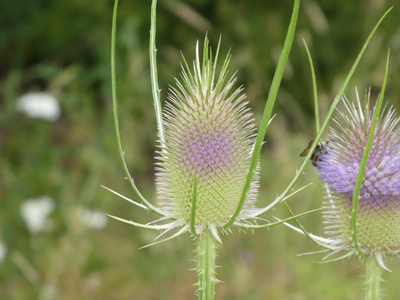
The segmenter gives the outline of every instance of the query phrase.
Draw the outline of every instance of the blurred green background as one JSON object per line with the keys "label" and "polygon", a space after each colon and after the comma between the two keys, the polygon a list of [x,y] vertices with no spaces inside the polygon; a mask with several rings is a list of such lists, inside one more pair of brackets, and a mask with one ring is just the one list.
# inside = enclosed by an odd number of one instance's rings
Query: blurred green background
{"label": "blurred green background", "polygon": [[[142,250],[138,248],[151,242],[158,233],[131,227],[108,218],[106,226],[92,227],[85,218],[85,211],[106,213],[141,222],[149,222],[155,218],[100,187],[104,185],[126,196],[133,197],[118,158],[113,128],[110,83],[110,33],[113,2],[108,0],[30,1],[2,1],[0,6],[0,194],[0,299],[195,299],[194,247],[189,234],[171,242]],[[276,116],[269,128],[261,157],[262,175],[258,207],[265,206],[284,190],[303,160],[298,156],[315,134],[309,67],[302,40],[306,40],[315,61],[322,117],[326,111],[368,34],[383,12],[398,1],[370,0],[351,1],[303,0],[301,6],[297,33],[275,108]],[[206,31],[215,47],[222,34],[222,53],[232,52],[231,73],[237,70],[238,85],[243,85],[258,124],[289,21],[294,1],[188,0],[159,0],[157,26],[158,67],[162,99],[166,99],[169,84],[173,84],[180,71],[181,51],[190,62],[193,58],[196,40],[203,40]],[[219,250],[217,299],[363,299],[363,270],[359,261],[352,259],[320,265],[323,255],[297,256],[302,253],[317,251],[318,247],[284,226],[242,234],[237,230],[225,237]],[[121,131],[126,158],[131,172],[145,196],[155,202],[154,161],[156,130],[150,83],[148,49],[150,21],[150,1],[122,1],[119,8],[117,38],[117,65]],[[346,93],[350,99],[355,99],[354,86],[362,92],[371,85],[373,98],[381,86],[387,49],[391,48],[391,65],[386,100],[399,109],[400,49],[400,7],[396,6],[374,37]],[[52,94],[60,103],[61,115],[55,122],[29,117],[17,110],[17,101],[23,94],[40,91]],[[325,196],[315,170],[310,163],[296,188],[314,181],[311,186],[288,201],[296,213],[320,207]],[[41,232],[31,232],[21,213],[23,203],[42,196],[50,197],[54,206],[50,211]],[[394,273],[385,272],[384,290],[388,300],[400,294],[400,264],[396,258],[389,264]],[[321,213],[315,213],[301,219],[308,230],[323,235]],[[265,218],[289,216],[283,206]]]}

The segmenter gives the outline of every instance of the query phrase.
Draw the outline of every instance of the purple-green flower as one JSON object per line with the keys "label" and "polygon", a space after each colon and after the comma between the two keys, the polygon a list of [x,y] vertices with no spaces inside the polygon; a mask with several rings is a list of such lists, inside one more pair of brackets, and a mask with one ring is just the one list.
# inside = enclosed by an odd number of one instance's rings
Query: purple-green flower
{"label": "purple-green flower", "polygon": [[[234,76],[227,78],[229,55],[217,77],[216,66],[208,49],[208,43],[206,39],[204,48],[203,58],[199,58],[199,50],[197,44],[197,56],[191,72],[185,60],[180,81],[176,79],[176,87],[170,87],[169,100],[164,111],[164,130],[165,143],[159,151],[156,179],[157,192],[160,209],[169,217],[175,219],[181,224],[189,224],[195,186],[197,190],[196,199],[195,222],[197,231],[201,233],[205,229],[209,229],[214,232],[225,224],[233,214],[239,202],[250,164],[253,146],[255,141],[254,122],[244,100],[241,87],[232,91],[236,79]],[[258,187],[258,173],[254,178],[244,206],[237,221],[249,217],[253,211]]]}
{"label": "purple-green flower", "polygon": [[[399,118],[395,116],[394,108],[387,109],[379,116],[361,187],[357,213],[356,226],[357,246],[355,248],[351,223],[352,199],[360,165],[370,132],[373,114],[369,110],[369,96],[364,108],[358,100],[357,106],[344,100],[346,112],[340,112],[340,118],[335,120],[336,126],[331,129],[331,139],[325,151],[317,165],[318,171],[327,188],[327,200],[324,206],[324,221],[326,233],[329,237],[330,244],[338,251],[349,251],[349,254],[384,256],[388,254],[396,254],[400,249],[400,139]],[[360,254],[356,249],[360,250]]]}

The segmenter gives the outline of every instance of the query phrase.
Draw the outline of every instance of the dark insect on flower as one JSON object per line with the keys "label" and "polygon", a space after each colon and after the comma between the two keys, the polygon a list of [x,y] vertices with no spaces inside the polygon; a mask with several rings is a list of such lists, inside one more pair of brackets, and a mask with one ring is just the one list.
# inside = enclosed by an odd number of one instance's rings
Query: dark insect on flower
{"label": "dark insect on flower", "polygon": [[[319,143],[316,147],[310,159],[311,160],[313,165],[315,166],[319,165],[317,163],[322,159],[323,155],[327,154],[328,153],[330,149],[329,144],[330,141],[334,141],[332,140],[331,140],[324,143]],[[313,142],[314,144],[314,139],[309,142],[309,144],[306,149],[304,149],[302,153],[299,155],[302,157],[307,156],[311,149]]]}

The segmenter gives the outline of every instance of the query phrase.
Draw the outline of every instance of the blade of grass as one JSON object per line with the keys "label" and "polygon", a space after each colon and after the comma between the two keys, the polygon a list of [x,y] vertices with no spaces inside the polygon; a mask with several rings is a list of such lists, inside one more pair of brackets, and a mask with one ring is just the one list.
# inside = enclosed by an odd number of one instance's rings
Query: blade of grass
{"label": "blade of grass", "polygon": [[114,191],[109,188],[108,188],[104,186],[100,186],[107,190],[118,196],[127,201],[145,210],[149,210],[149,208],[147,206],[137,202]]}
{"label": "blade of grass", "polygon": [[295,0],[291,19],[281,55],[273,78],[263,114],[262,119],[254,147],[248,174],[244,186],[240,200],[235,211],[231,217],[223,227],[226,228],[230,227],[235,221],[239,215],[246,199],[253,178],[255,173],[258,162],[260,152],[261,152],[262,145],[271,116],[284,71],[293,42],[299,12],[300,0]]}
{"label": "blade of grass", "polygon": [[143,246],[140,248],[138,249],[143,249],[156,245],[172,240],[176,238],[185,233],[188,229],[188,227],[186,226],[184,226],[177,232],[171,236],[162,240],[148,244],[148,245]]}
{"label": "blade of grass", "polygon": [[390,51],[388,51],[386,64],[386,68],[382,87],[377,104],[373,112],[372,122],[369,135],[360,165],[359,173],[358,174],[356,183],[355,183],[352,201],[351,219],[352,239],[354,246],[356,251],[361,254],[361,250],[357,238],[357,216],[358,206],[362,183],[364,176],[370,151],[372,147],[374,136],[375,131],[382,106],[386,85],[387,81],[389,62]]}
{"label": "blade of grass", "polygon": [[145,199],[136,186],[130,174],[126,163],[124,157],[121,140],[119,127],[118,106],[117,96],[116,77],[115,49],[116,29],[116,25],[118,6],[118,0],[115,0],[114,4],[112,24],[111,41],[111,74],[112,90],[113,108],[114,126],[119,155],[126,176],[130,184],[136,195],[141,201],[145,205],[152,211],[159,214],[164,216],[164,214],[158,209]]}
{"label": "blade of grass", "polygon": [[155,225],[143,224],[132,221],[117,217],[112,215],[106,214],[109,217],[119,221],[133,226],[138,227],[149,229],[158,230],[169,229],[173,223],[164,224],[160,225]]}
{"label": "blade of grass", "polygon": [[311,210],[297,215],[293,215],[290,217],[283,220],[279,220],[279,221],[262,225],[239,225],[238,227],[249,229],[254,229],[267,228],[280,224],[284,223],[291,220],[296,219],[302,216],[321,210],[321,208],[319,208],[317,209]]}
{"label": "blade of grass", "polygon": [[304,38],[303,37],[303,42],[306,50],[309,62],[311,75],[312,77],[313,94],[314,104],[315,118],[316,126],[315,124],[316,130],[317,135],[320,129],[319,111],[318,94],[316,79],[314,67],[312,57],[306,42]]}
{"label": "blade of grass", "polygon": [[298,227],[297,229],[302,231],[305,236],[318,245],[326,249],[330,250],[334,250],[335,249],[328,244],[329,243],[324,243],[320,240],[324,239],[321,237],[315,236],[307,232],[305,229],[297,219],[297,215],[296,217],[293,212],[285,200],[283,203],[284,203],[287,209],[296,223]]}

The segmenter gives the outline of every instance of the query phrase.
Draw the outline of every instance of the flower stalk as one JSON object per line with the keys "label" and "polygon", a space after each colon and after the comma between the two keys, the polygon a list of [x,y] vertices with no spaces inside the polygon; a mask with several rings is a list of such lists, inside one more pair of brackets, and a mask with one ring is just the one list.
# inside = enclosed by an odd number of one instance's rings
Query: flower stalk
{"label": "flower stalk", "polygon": [[198,289],[197,291],[199,300],[213,300],[215,297],[215,285],[219,281],[216,277],[215,267],[216,267],[215,260],[216,262],[216,241],[210,232],[206,231],[197,238],[196,261],[196,268],[198,279],[198,284],[197,282]]}
{"label": "flower stalk", "polygon": [[365,266],[366,273],[365,276],[365,287],[366,291],[365,298],[367,300],[379,300],[381,295],[380,290],[381,283],[382,279],[381,275],[382,271],[382,268],[377,261],[375,257],[376,256],[370,256],[366,259]]}

